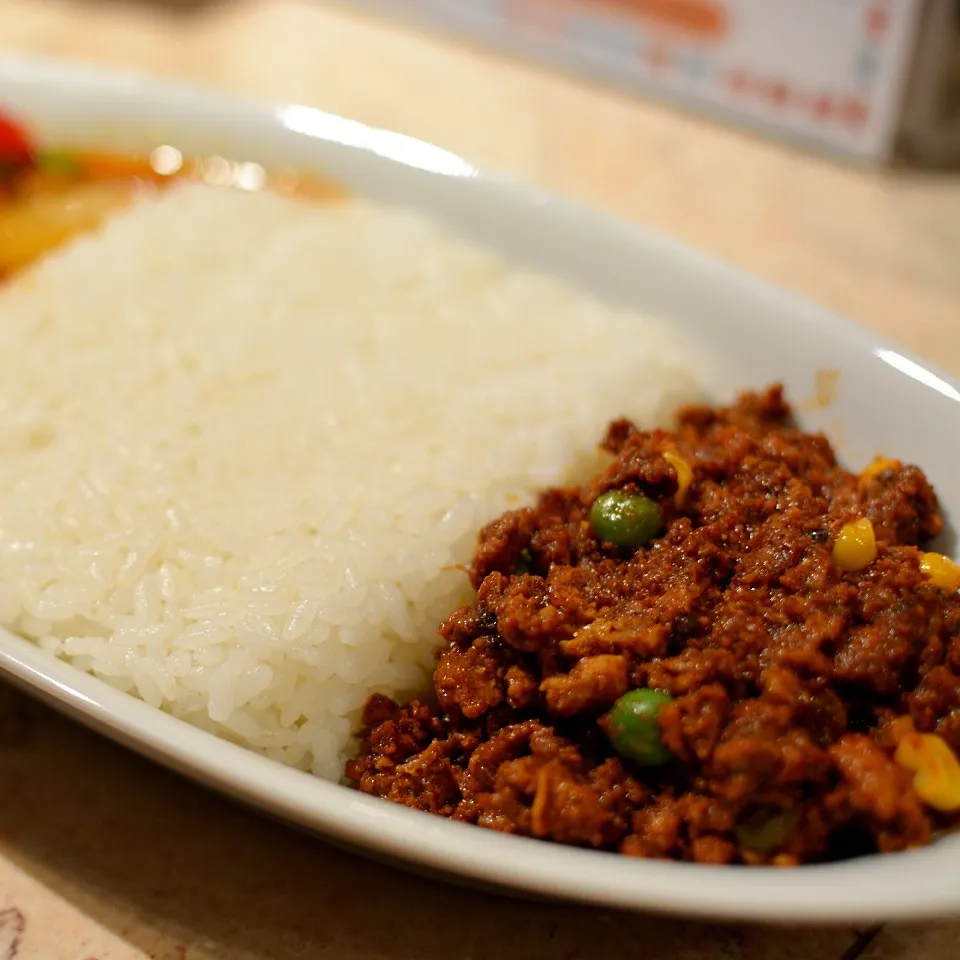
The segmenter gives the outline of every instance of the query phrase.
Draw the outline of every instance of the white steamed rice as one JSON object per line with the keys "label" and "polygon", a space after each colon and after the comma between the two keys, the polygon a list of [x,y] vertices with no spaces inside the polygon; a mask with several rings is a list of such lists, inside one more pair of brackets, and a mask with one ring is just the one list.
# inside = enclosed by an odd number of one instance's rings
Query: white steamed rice
{"label": "white steamed rice", "polygon": [[405,695],[428,682],[438,622],[469,595],[464,565],[481,524],[569,474],[576,454],[589,455],[609,419],[622,413],[645,423],[664,420],[695,393],[696,366],[687,347],[647,318],[613,311],[555,280],[517,270],[416,216],[357,201],[315,206],[270,196],[186,185],[138,206],[0,289],[0,623],[148,703],[287,763],[338,779],[362,703],[373,690]]}

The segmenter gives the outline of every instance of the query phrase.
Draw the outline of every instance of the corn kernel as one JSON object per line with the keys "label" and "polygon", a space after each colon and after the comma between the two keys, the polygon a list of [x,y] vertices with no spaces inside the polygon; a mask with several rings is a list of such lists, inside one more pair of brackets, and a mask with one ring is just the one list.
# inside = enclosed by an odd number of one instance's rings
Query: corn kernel
{"label": "corn kernel", "polygon": [[950,559],[940,554],[934,553],[924,553],[920,560],[920,569],[930,580],[933,585],[948,592],[956,592],[960,587],[960,567]]}
{"label": "corn kernel", "polygon": [[841,569],[848,572],[858,571],[869,565],[877,557],[877,547],[873,526],[869,519],[861,518],[842,526],[832,552],[833,563]]}
{"label": "corn kernel", "polygon": [[675,451],[671,450],[665,450],[663,454],[664,459],[671,465],[677,474],[678,488],[676,495],[675,502],[679,505],[685,496],[693,480],[693,472],[688,462]]}
{"label": "corn kernel", "polygon": [[898,469],[901,465],[900,461],[882,457],[877,457],[860,473],[858,485],[862,491],[872,479],[885,471],[890,470]]}
{"label": "corn kernel", "polygon": [[940,811],[951,812],[960,809],[960,763],[948,744],[939,735],[912,733],[901,738],[893,757],[897,763],[915,773],[913,784],[915,791],[924,803]]}

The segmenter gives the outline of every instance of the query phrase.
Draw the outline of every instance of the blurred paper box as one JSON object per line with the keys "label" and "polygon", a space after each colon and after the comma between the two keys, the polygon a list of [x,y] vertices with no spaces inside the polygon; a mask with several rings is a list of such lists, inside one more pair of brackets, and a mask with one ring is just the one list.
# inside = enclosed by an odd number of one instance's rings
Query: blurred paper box
{"label": "blurred paper box", "polygon": [[940,162],[960,149],[960,126],[943,103],[951,76],[956,76],[959,3],[954,0],[347,0],[355,5],[412,17],[474,37],[500,49],[588,75],[641,94],[665,98],[732,121],[863,160],[878,162],[889,159],[905,136],[915,157],[933,153]]}

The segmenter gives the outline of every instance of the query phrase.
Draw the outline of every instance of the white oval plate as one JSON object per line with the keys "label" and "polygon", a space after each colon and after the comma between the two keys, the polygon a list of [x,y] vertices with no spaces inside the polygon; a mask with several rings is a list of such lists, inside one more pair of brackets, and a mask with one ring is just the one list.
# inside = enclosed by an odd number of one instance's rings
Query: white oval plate
{"label": "white oval plate", "polygon": [[[414,206],[530,265],[557,272],[608,299],[665,316],[699,339],[718,360],[717,396],[728,397],[739,388],[781,379],[795,399],[810,395],[818,369],[840,370],[837,402],[803,418],[809,428],[842,429],[841,452],[848,462],[860,465],[880,450],[922,464],[954,516],[960,499],[960,389],[950,378],[835,316],[665,239],[569,203],[481,174],[463,159],[426,143],[301,106],[258,105],[155,82],[49,63],[8,60],[0,64],[0,101],[55,143],[144,149],[169,139],[188,152],[227,152],[259,163],[321,169],[363,194]],[[111,688],[13,635],[0,633],[0,670],[62,711],[169,767],[265,811],[365,853],[470,882],[615,907],[732,919],[771,921],[867,922],[960,914],[960,835],[916,852],[785,870],[708,866],[639,860],[511,837],[413,812],[290,769],[200,731]]]}

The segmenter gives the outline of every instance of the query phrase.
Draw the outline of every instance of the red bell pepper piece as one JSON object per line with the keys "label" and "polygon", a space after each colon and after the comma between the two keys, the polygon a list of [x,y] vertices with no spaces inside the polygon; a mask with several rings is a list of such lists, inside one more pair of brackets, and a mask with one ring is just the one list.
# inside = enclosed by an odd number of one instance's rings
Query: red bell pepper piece
{"label": "red bell pepper piece", "polygon": [[0,167],[7,169],[16,169],[32,165],[35,158],[34,149],[22,127],[8,117],[0,115]]}

